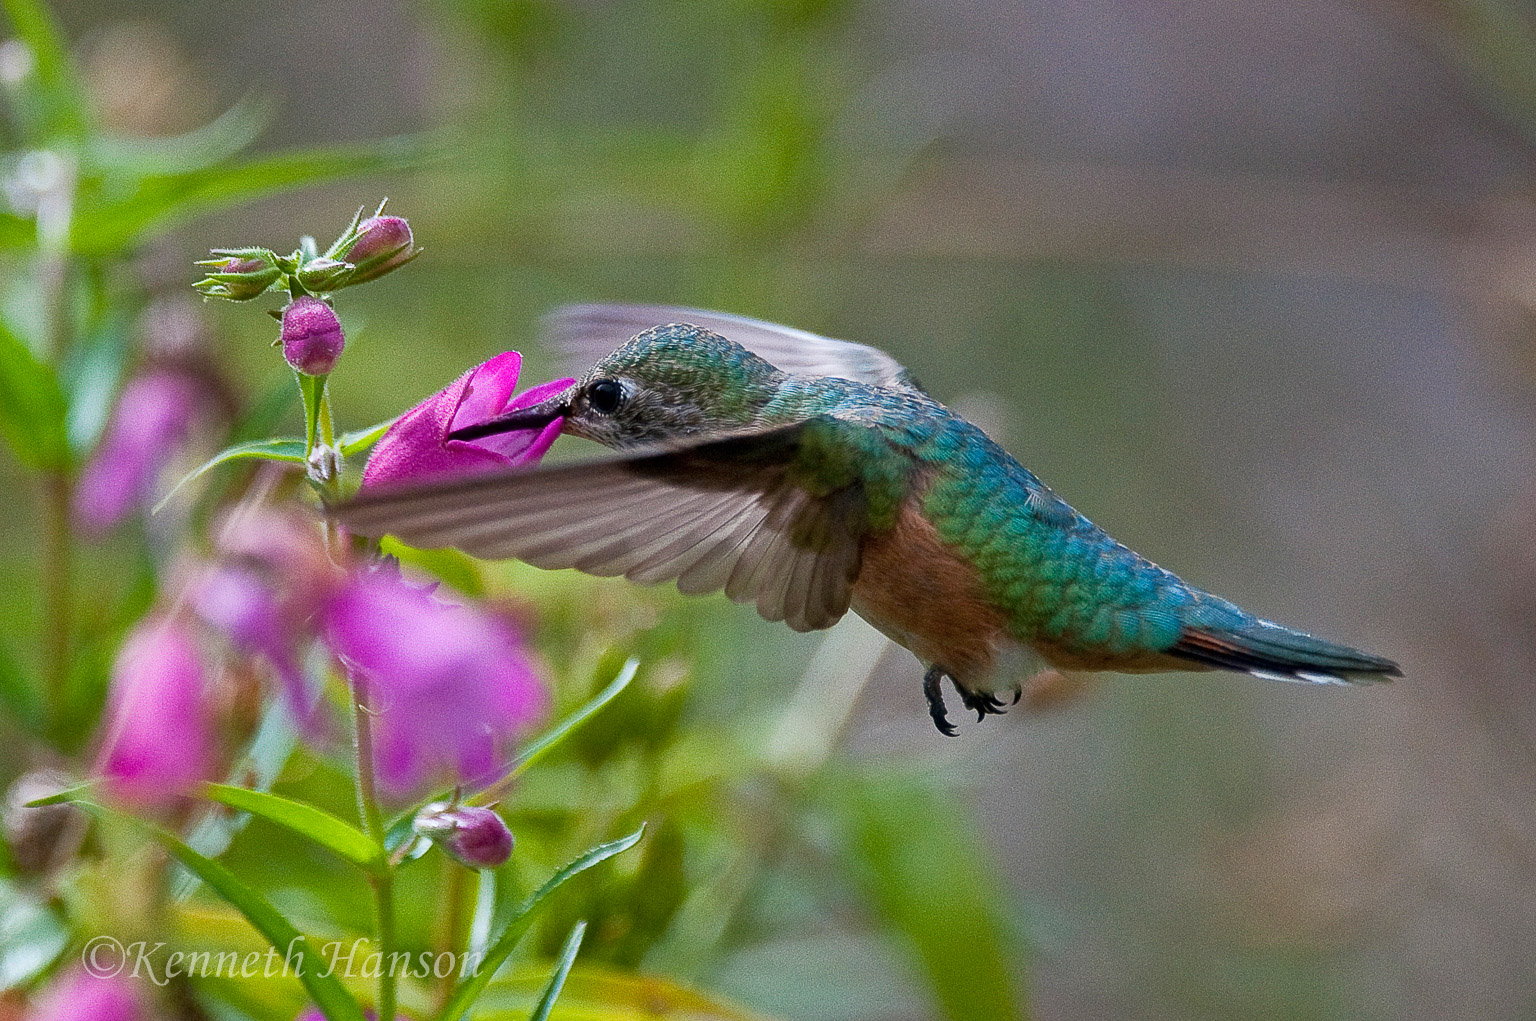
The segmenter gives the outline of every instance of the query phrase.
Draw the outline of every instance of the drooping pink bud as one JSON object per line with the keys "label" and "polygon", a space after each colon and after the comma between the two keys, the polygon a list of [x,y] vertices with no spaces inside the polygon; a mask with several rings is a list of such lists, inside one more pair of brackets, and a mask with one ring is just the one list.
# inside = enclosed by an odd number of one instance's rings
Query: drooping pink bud
{"label": "drooping pink bud", "polygon": [[345,259],[355,267],[347,281],[348,285],[362,283],[390,272],[416,257],[421,251],[414,246],[414,238],[408,222],[402,216],[373,216],[358,225],[358,239],[347,251]]}
{"label": "drooping pink bud", "polygon": [[281,338],[285,358],[290,366],[302,373],[314,376],[325,375],[331,372],[344,347],[345,341],[339,320],[331,307],[319,299],[305,295],[294,300],[282,311]]}
{"label": "drooping pink bud", "polygon": [[482,807],[436,802],[425,807],[413,821],[413,829],[419,835],[431,840],[456,860],[470,868],[481,869],[498,867],[509,859],[514,845],[514,837],[504,820],[493,810]]}

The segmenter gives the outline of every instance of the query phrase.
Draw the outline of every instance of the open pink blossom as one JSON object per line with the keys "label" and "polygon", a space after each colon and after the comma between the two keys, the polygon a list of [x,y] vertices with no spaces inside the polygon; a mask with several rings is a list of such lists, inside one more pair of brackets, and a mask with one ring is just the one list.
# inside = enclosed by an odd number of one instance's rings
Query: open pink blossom
{"label": "open pink blossom", "polygon": [[22,1017],[27,1021],[140,1021],[147,1018],[142,991],[136,983],[126,976],[115,974],[109,977],[92,975],[81,968],[74,968],[53,981]]}
{"label": "open pink blossom", "polygon": [[405,582],[397,572],[383,569],[361,574],[329,600],[324,612],[326,640],[354,678],[366,684],[374,705],[376,763],[381,782],[391,793],[402,794],[420,787],[428,778],[475,784],[493,779],[515,735],[541,716],[546,697],[515,631],[503,620],[473,606],[449,604]]}
{"label": "open pink blossom", "polygon": [[559,419],[538,428],[508,432],[468,441],[447,439],[448,433],[536,404],[572,386],[573,379],[557,379],[514,395],[521,366],[521,354],[509,350],[468,371],[448,387],[406,412],[376,444],[365,467],[362,482],[364,488],[474,474],[538,462],[561,431]]}
{"label": "open pink blossom", "polygon": [[107,717],[107,731],[99,766],[113,796],[138,807],[156,807],[172,803],[210,775],[213,760],[211,722],[204,695],[205,672],[195,639],[180,620],[151,617],[140,622],[124,642],[113,667]]}

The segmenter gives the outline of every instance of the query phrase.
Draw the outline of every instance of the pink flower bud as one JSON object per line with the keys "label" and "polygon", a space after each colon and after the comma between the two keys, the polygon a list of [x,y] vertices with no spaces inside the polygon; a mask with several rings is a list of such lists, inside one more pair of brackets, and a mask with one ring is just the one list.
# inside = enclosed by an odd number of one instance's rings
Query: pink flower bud
{"label": "pink flower bud", "polygon": [[251,300],[266,292],[283,274],[273,260],[271,253],[242,250],[238,253],[217,253],[215,258],[198,263],[208,268],[205,277],[193,286],[205,295],[235,301]]}
{"label": "pink flower bud", "polygon": [[324,375],[331,372],[344,347],[345,342],[340,323],[333,309],[323,301],[306,295],[296,299],[282,311],[281,338],[285,359],[295,370],[308,375]]}
{"label": "pink flower bud", "polygon": [[421,251],[415,247],[411,228],[404,218],[396,216],[373,216],[358,225],[358,239],[348,250],[344,258],[356,268],[347,280],[349,285],[365,282],[390,272],[414,258]]}
{"label": "pink flower bud", "polygon": [[425,807],[412,822],[416,834],[430,839],[461,864],[477,869],[494,868],[508,861],[515,841],[510,829],[496,812],[488,808],[437,802]]}

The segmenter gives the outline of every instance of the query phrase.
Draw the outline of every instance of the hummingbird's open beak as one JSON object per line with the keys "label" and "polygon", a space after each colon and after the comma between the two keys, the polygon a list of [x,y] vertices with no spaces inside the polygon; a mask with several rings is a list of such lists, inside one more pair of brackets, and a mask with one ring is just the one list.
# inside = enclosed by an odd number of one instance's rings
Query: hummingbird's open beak
{"label": "hummingbird's open beak", "polygon": [[540,428],[569,414],[574,387],[530,407],[516,410],[488,420],[450,431],[446,438],[456,440],[472,440],[491,435],[515,431]]}

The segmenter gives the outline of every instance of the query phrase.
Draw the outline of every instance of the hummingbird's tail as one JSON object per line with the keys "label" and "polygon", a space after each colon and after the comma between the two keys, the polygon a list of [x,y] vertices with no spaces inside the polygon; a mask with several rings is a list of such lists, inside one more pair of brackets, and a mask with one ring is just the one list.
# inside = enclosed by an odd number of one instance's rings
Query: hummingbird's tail
{"label": "hummingbird's tail", "polygon": [[1372,683],[1403,675],[1395,662],[1267,621],[1250,618],[1249,622],[1229,628],[1186,628],[1175,645],[1167,651],[1171,655],[1210,667],[1244,672],[1260,678],[1306,683],[1338,685],[1354,683]]}

